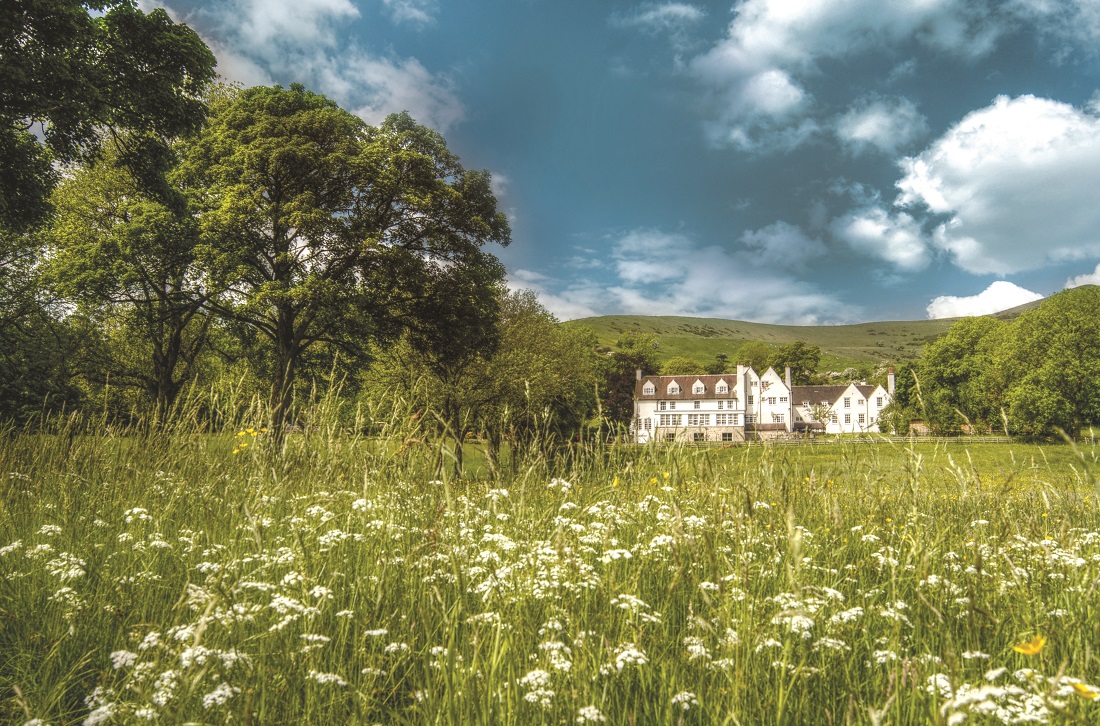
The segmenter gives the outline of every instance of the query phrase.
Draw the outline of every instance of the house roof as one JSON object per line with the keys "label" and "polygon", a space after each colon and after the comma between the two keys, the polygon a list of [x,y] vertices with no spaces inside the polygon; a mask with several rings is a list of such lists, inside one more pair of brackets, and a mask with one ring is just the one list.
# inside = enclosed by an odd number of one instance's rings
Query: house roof
{"label": "house roof", "polygon": [[[737,398],[737,373],[727,373],[718,375],[654,376],[643,376],[641,380],[636,382],[634,395],[636,399],[649,400],[693,400],[726,399]],[[718,382],[724,380],[730,387],[730,392],[719,394],[714,391]],[[651,395],[643,395],[642,390],[646,382],[652,382],[657,390]],[[673,380],[679,384],[680,390],[679,394],[669,394],[667,390],[668,386]],[[697,380],[704,384],[706,390],[701,394],[692,393],[692,388]]]}

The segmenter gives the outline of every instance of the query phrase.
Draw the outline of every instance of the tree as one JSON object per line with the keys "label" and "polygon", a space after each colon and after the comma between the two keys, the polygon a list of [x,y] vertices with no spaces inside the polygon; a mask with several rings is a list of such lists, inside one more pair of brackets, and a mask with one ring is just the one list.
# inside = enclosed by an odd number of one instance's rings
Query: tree
{"label": "tree", "polygon": [[810,346],[801,340],[789,344],[783,345],[768,357],[767,365],[781,372],[790,366],[793,385],[809,385],[813,382],[821,356],[821,349],[817,346]]}
{"label": "tree", "polygon": [[705,367],[705,373],[715,375],[726,373],[729,365],[729,357],[724,353],[718,353],[715,357],[714,361]]}
{"label": "tree", "polygon": [[203,313],[203,304],[210,294],[203,288],[194,253],[198,240],[198,226],[192,216],[143,194],[129,171],[117,162],[117,150],[112,148],[96,166],[79,169],[62,183],[54,197],[56,216],[50,235],[55,251],[50,260],[50,269],[62,292],[88,309],[91,316],[103,319],[104,339],[115,337],[116,345],[101,347],[86,375],[102,383],[108,376],[116,385],[131,386],[143,392],[152,404],[152,422],[161,421],[185,383],[192,378],[196,362],[205,344],[211,318]]}
{"label": "tree", "polygon": [[925,416],[931,429],[937,433],[947,434],[958,433],[967,421],[973,426],[988,428],[1001,409],[1001,391],[990,384],[989,372],[993,369],[994,352],[1008,324],[991,317],[971,317],[961,319],[952,326],[945,335],[929,344],[924,351],[918,375]]}
{"label": "tree", "polygon": [[684,356],[674,356],[664,362],[661,367],[661,375],[701,375],[705,374],[705,367],[697,360]]}
{"label": "tree", "polygon": [[[65,162],[94,159],[104,132],[132,131],[123,158],[143,178],[157,179],[166,157],[162,137],[175,137],[197,130],[204,120],[205,106],[200,95],[214,76],[214,57],[194,32],[184,25],[175,24],[162,9],[143,14],[130,0],[7,0],[0,8],[0,134],[0,230],[24,231],[42,222],[48,212],[47,196],[57,178],[50,165],[53,158]],[[31,129],[41,130],[44,143],[39,144]],[[104,13],[94,18],[89,11]]]}
{"label": "tree", "polygon": [[363,345],[373,339],[394,337],[416,311],[423,279],[439,266],[458,264],[479,255],[487,242],[509,243],[510,231],[504,215],[497,211],[487,172],[465,171],[439,134],[414,122],[407,114],[395,114],[373,129],[325,98],[294,84],[291,89],[256,87],[216,103],[210,124],[189,148],[185,164],[192,188],[202,192],[201,227],[207,242],[199,248],[199,258],[207,267],[211,286],[228,291],[206,303],[210,310],[253,327],[272,343],[272,378],[269,398],[272,428],[279,435],[288,417],[297,367],[304,351],[321,342]]}
{"label": "tree", "polygon": [[766,343],[759,341],[748,341],[741,346],[738,350],[737,357],[739,363],[752,367],[759,372],[763,372],[767,366],[767,362],[773,354],[776,349]]}
{"label": "tree", "polygon": [[601,378],[603,382],[601,402],[603,416],[613,424],[628,424],[633,417],[634,395],[638,369],[645,375],[655,374],[658,369],[656,358],[658,343],[656,336],[651,333],[642,333],[627,331],[622,334],[616,344],[617,350],[604,359]]}
{"label": "tree", "polygon": [[1001,385],[1008,379],[1006,400],[1011,427],[1016,432],[1032,436],[1048,436],[1058,429],[1075,438],[1086,425],[1100,420],[1100,287],[1084,286],[1050,296],[1037,308],[1024,313],[1012,323],[996,353],[996,370],[1002,372]]}

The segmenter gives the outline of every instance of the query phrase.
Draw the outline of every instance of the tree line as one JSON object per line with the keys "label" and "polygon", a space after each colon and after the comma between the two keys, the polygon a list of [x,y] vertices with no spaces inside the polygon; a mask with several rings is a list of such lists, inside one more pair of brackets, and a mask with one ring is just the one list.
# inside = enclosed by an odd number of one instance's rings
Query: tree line
{"label": "tree line", "polygon": [[945,335],[927,345],[920,360],[899,368],[895,400],[882,419],[896,432],[907,433],[910,421],[922,420],[934,434],[995,433],[1033,438],[1056,436],[1060,431],[1075,439],[1089,425],[1100,422],[1100,287],[1085,286],[1057,293],[1009,322],[988,316],[965,318],[953,324]]}

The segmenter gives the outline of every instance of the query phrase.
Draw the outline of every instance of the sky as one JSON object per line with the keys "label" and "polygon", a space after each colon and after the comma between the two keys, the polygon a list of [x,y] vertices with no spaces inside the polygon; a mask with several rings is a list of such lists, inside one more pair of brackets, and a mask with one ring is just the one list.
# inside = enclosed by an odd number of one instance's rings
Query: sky
{"label": "sky", "polygon": [[499,205],[512,221],[512,244],[491,250],[505,263],[511,287],[532,289],[560,320],[607,314],[682,315],[789,324],[824,324],[984,314],[1100,279],[1100,0],[742,0],[738,2],[652,2],[581,0],[166,0],[170,15],[196,29],[216,54],[223,78],[246,85],[300,82],[374,124],[402,109],[443,133],[466,168],[490,170]]}

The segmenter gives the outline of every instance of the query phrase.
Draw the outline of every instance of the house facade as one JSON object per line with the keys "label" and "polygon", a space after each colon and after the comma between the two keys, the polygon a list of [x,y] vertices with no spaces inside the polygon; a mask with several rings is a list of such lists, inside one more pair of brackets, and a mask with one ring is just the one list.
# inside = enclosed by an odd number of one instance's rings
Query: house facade
{"label": "house facade", "polygon": [[893,376],[891,371],[889,389],[863,384],[851,384],[835,386],[792,386],[789,369],[781,376],[771,367],[761,375],[749,366],[738,365],[735,372],[717,375],[645,376],[638,372],[634,396],[634,415],[630,430],[635,442],[735,442],[753,439],[783,437],[793,432],[852,433],[877,432],[880,414],[891,399]]}

